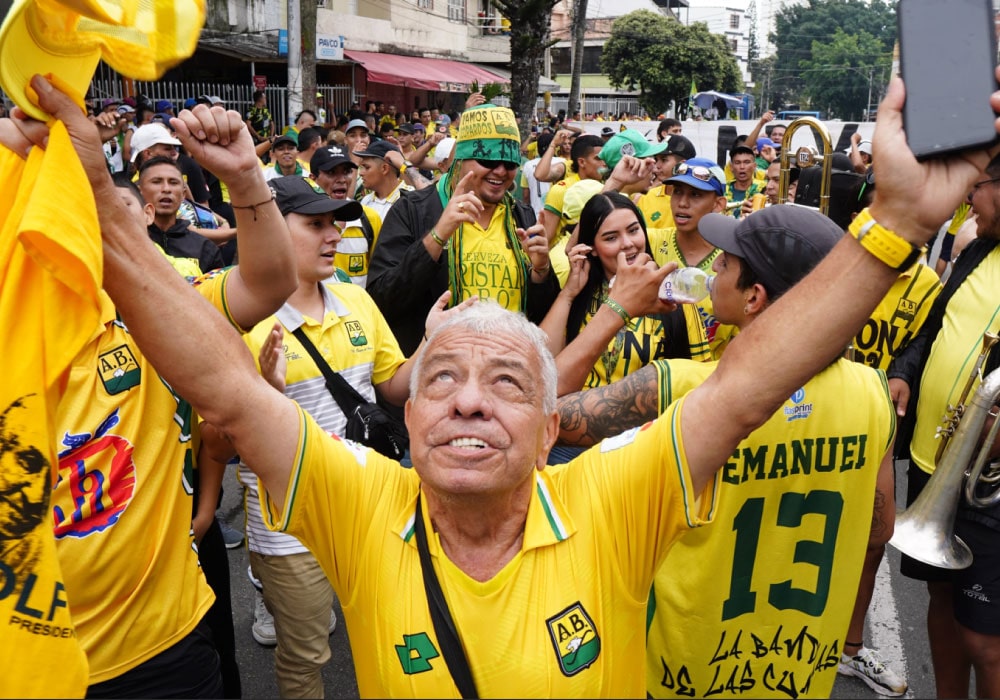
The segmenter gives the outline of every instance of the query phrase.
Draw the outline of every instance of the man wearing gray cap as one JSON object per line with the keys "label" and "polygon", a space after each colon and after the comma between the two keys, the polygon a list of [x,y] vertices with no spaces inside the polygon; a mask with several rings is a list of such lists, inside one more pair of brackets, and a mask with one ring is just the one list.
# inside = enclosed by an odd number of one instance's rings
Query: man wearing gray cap
{"label": "man wearing gray cap", "polygon": [[[828,698],[837,672],[842,635],[850,619],[869,541],[882,545],[891,535],[894,510],[891,446],[894,430],[892,407],[882,372],[838,358],[791,396],[781,409],[737,446],[723,470],[715,524],[686,533],[658,569],[649,606],[646,689],[652,697],[706,696],[722,688],[734,673],[738,687],[755,697],[775,696],[779,678],[796,694]],[[844,234],[834,223],[812,210],[777,205],[739,220],[720,214],[708,214],[698,224],[703,237],[722,251],[715,260],[711,293],[716,316],[742,331],[817,264]],[[588,446],[657,417],[668,405],[700,384],[717,364],[661,359],[613,384],[560,398],[561,441]],[[815,654],[779,654],[773,650],[794,644],[805,639]],[[698,635],[675,621],[698,619]],[[873,519],[873,502],[880,506]]]}

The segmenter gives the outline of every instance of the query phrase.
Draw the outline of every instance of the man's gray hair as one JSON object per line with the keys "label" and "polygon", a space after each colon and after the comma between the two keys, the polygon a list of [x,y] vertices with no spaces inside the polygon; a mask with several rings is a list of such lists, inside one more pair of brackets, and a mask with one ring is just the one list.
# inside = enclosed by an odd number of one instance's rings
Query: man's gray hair
{"label": "man's gray hair", "polygon": [[[539,358],[541,367],[542,395],[542,408],[546,415],[552,414],[556,409],[557,373],[555,361],[547,345],[547,336],[539,327],[527,320],[523,314],[508,311],[492,300],[484,299],[470,307],[450,316],[447,320],[431,332],[427,342],[432,342],[437,335],[447,329],[463,329],[479,335],[513,336],[523,338]],[[421,352],[417,357],[410,379],[410,396],[415,398],[425,352]]]}

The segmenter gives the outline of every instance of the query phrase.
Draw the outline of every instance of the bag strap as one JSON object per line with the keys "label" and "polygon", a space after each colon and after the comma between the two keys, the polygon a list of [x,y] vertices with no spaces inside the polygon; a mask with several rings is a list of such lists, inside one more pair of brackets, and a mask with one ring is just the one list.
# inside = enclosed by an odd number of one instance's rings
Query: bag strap
{"label": "bag strap", "polygon": [[360,393],[335,371],[329,365],[306,335],[301,326],[292,331],[292,333],[312,358],[325,378],[327,388],[341,409],[345,416],[350,417],[357,406],[369,403]]}
{"label": "bag strap", "polygon": [[463,699],[479,699],[478,692],[454,623],[432,564],[428,546],[426,532],[422,516],[421,500],[418,492],[415,513],[415,536],[429,608],[436,636],[441,647],[441,652],[454,682]]}

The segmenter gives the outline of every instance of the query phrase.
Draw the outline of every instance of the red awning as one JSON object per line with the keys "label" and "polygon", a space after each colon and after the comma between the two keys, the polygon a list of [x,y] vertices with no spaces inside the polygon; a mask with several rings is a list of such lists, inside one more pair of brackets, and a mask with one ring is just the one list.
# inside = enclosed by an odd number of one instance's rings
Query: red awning
{"label": "red awning", "polygon": [[345,57],[361,64],[367,72],[368,80],[372,82],[413,88],[446,92],[467,92],[472,82],[478,81],[480,85],[488,83],[506,83],[510,81],[498,75],[474,65],[458,61],[359,51],[344,51]]}

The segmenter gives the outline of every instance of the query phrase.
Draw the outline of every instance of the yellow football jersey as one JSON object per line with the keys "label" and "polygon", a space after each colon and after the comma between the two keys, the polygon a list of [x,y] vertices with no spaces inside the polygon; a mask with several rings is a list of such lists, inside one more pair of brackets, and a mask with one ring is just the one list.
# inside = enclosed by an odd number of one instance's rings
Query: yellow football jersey
{"label": "yellow football jersey", "polygon": [[[474,581],[448,560],[423,508],[431,555],[479,692],[484,697],[645,696],[642,668],[646,603],[652,578],[671,543],[685,530],[709,520],[715,507],[715,481],[697,498],[692,489],[679,432],[681,401],[659,420],[605,441],[569,464],[537,471],[520,552],[488,582]],[[349,629],[361,697],[459,697],[444,661],[430,616],[413,529],[419,481],[415,470],[401,469],[397,463],[361,446],[326,435],[301,408],[301,433],[283,513],[278,513],[264,494],[265,519],[270,527],[289,531],[309,547],[327,573],[342,604]]]}
{"label": "yellow football jersey", "polygon": [[73,358],[100,326],[100,305],[98,299],[102,273],[100,228],[92,192],[62,122],[52,123],[47,149],[32,149],[27,159],[0,146],[0,169],[5,187],[0,188],[0,313],[5,329],[0,345],[4,378],[0,382],[0,660],[0,697],[82,697],[87,687],[87,661],[71,620],[65,573],[59,566],[49,518],[52,484],[56,475],[57,410]]}
{"label": "yellow football jersey", "polygon": [[366,286],[370,256],[380,232],[382,221],[377,212],[369,207],[363,206],[364,211],[373,230],[373,240],[371,245],[365,235],[359,220],[348,222],[341,234],[334,257],[334,265],[349,276],[352,282],[364,288]]}
{"label": "yellow football jersey", "polygon": [[661,184],[636,198],[636,204],[643,216],[648,228],[671,228],[675,226],[671,206],[671,196],[666,193],[667,185]]}
{"label": "yellow football jersey", "polygon": [[[948,303],[940,331],[934,340],[921,377],[915,426],[911,446],[911,459],[923,472],[932,473],[936,465],[936,453],[940,441],[934,437],[948,406],[957,404],[977,357],[981,353],[983,333],[987,331],[1000,332],[1000,308],[996,300],[996,290],[1000,288],[1000,248],[994,248],[959,286]],[[969,396],[978,388],[978,382],[973,382]]]}
{"label": "yellow football jersey", "polygon": [[456,249],[461,278],[460,294],[453,289],[453,298],[451,304],[455,305],[474,295],[478,295],[482,299],[492,299],[508,310],[517,311],[521,310],[521,298],[525,284],[524,275],[518,255],[510,249],[505,231],[506,207],[501,203],[495,209],[488,228],[484,230],[478,223],[463,223],[452,242]]}
{"label": "yellow football jersey", "polygon": [[[215,599],[201,572],[191,530],[194,423],[191,406],[173,392],[144,357],[125,326],[116,319],[114,307],[106,300],[104,329],[74,359],[65,400],[60,403],[57,421],[59,440],[59,478],[53,492],[52,517],[58,555],[64,571],[71,613],[90,665],[90,685],[115,678],[177,643],[193,630]],[[230,319],[223,295],[228,269],[207,274],[196,288]]]}
{"label": "yellow football jersey", "polygon": [[580,181],[579,175],[569,169],[568,163],[566,167],[567,172],[563,179],[552,185],[545,198],[544,205],[544,209],[557,217],[561,219],[563,206],[566,190],[572,185]]}
{"label": "yellow football jersey", "polygon": [[[686,322],[692,359],[700,361],[719,360],[728,344],[739,332],[735,326],[720,323],[714,315],[711,297],[710,296],[694,304],[681,304]],[[647,234],[654,259],[661,266],[675,261],[679,267],[692,266],[684,257],[676,241],[676,228],[650,228]],[[716,249],[696,264],[697,268],[713,276],[712,265],[720,250]]]}
{"label": "yellow football jersey", "polygon": [[[841,359],[813,378],[737,448],[722,469],[719,507],[712,525],[685,533],[671,550],[656,577],[650,601],[646,675],[648,692],[654,697],[829,697],[854,604],[870,531],[877,473],[895,435],[895,417],[883,372]],[[663,383],[684,381],[684,369],[671,362],[658,363],[661,400],[685,390],[684,385],[665,389]]]}
{"label": "yellow football jersey", "polygon": [[908,271],[902,272],[854,340],[855,359],[878,369],[887,370],[890,363],[899,351],[907,345],[923,324],[941,288],[937,274],[925,264],[915,263]]}

